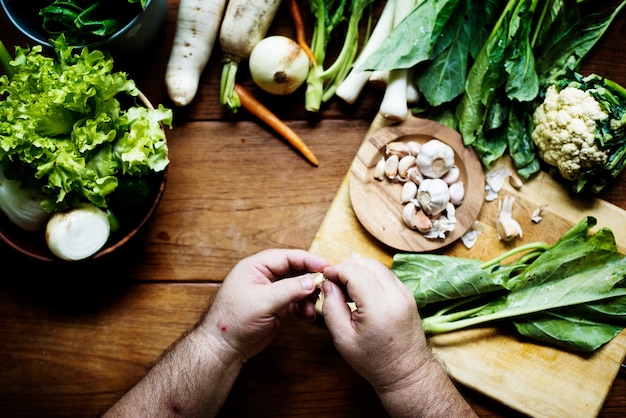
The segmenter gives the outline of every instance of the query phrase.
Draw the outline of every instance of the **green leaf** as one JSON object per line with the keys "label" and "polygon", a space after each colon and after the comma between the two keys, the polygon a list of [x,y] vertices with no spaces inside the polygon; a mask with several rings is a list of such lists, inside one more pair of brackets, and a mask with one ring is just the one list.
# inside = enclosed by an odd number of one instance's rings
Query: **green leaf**
{"label": "green leaf", "polygon": [[[358,70],[379,70],[408,69],[431,58],[433,46],[439,38],[444,26],[459,0],[440,0],[438,1],[421,1],[393,30],[377,50],[373,52]],[[414,35],[417,27],[419,32],[419,37]]]}
{"label": "green leaf", "polygon": [[561,348],[568,351],[588,353],[597,349],[608,342],[621,332],[623,327],[591,321],[584,318],[570,316],[549,312],[540,315],[536,318],[530,317],[521,321],[514,321],[515,328],[520,335]]}

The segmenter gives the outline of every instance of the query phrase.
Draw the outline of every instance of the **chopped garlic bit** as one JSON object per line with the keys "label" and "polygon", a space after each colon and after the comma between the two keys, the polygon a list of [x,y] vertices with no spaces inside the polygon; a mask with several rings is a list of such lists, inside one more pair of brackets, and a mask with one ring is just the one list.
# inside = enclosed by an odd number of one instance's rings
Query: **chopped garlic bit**
{"label": "chopped garlic bit", "polygon": [[466,248],[470,249],[474,246],[477,241],[479,236],[484,230],[484,226],[475,220],[471,227],[462,235],[461,239]]}
{"label": "chopped garlic bit", "polygon": [[499,241],[510,241],[517,237],[522,237],[523,233],[521,227],[517,221],[513,219],[512,214],[513,204],[516,199],[507,195],[503,200],[499,202],[499,215],[496,221],[496,229]]}
{"label": "chopped garlic bit", "polygon": [[485,189],[487,192],[485,199],[487,201],[492,201],[496,199],[506,180],[512,173],[508,167],[503,166],[499,166],[493,168],[486,173],[486,182]]}
{"label": "chopped garlic bit", "polygon": [[531,214],[531,218],[530,218],[533,223],[539,223],[543,218],[543,209],[545,208],[545,204],[534,209],[533,213]]}

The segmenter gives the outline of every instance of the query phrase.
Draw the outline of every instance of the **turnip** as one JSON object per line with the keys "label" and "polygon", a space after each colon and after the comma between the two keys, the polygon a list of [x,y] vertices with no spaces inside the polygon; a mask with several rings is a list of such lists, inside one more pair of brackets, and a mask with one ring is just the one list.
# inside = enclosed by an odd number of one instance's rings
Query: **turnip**
{"label": "turnip", "polygon": [[235,113],[241,104],[235,90],[236,76],[239,63],[249,58],[253,48],[264,38],[272,22],[281,3],[281,0],[258,0],[251,2],[244,0],[229,0],[221,24],[219,36],[220,45],[224,55],[220,86],[220,103]]}
{"label": "turnip", "polygon": [[170,57],[168,61],[165,79],[169,98],[178,106],[185,106],[191,102],[195,96],[197,91],[201,74],[209,60],[212,51],[219,31],[219,27],[226,5],[226,0],[180,0],[175,34]]}
{"label": "turnip", "polygon": [[288,37],[276,35],[267,37],[256,44],[249,57],[249,68],[252,79],[260,88],[269,93],[277,95],[286,95],[292,93],[304,83],[308,74],[310,61],[304,50],[294,41]]}

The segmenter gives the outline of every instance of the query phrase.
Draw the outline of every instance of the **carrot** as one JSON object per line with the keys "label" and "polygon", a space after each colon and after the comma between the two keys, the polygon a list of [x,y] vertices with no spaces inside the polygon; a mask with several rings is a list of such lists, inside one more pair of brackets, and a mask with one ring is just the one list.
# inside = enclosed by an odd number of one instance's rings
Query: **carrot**
{"label": "carrot", "polygon": [[299,135],[295,132],[247,91],[244,87],[235,82],[234,91],[238,95],[242,106],[252,114],[260,119],[273,129],[289,142],[293,146],[314,166],[318,166],[319,162],[315,156]]}
{"label": "carrot", "polygon": [[296,38],[299,45],[304,51],[309,58],[310,62],[314,67],[317,65],[317,61],[306,40],[306,36],[304,24],[300,12],[298,5],[297,0],[289,0],[289,8],[296,32]]}
{"label": "carrot", "polygon": [[180,0],[173,44],[167,67],[165,79],[169,98],[178,106],[185,106],[191,102],[195,96],[197,91],[201,74],[208,62],[216,41],[227,0]]}

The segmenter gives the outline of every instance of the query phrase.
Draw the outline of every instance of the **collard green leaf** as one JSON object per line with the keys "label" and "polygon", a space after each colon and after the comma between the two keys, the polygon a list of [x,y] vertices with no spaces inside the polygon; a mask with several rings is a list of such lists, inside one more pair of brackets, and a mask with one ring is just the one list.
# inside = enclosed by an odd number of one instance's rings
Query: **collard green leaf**
{"label": "collard green leaf", "polygon": [[363,64],[358,70],[379,70],[408,69],[431,58],[433,46],[439,38],[444,26],[459,0],[441,0],[439,1],[422,1],[396,26],[381,45]]}
{"label": "collard green leaf", "polygon": [[544,86],[549,84],[566,75],[568,70],[578,70],[583,59],[606,31],[615,18],[622,10],[626,2],[622,2],[611,13],[591,13],[583,15],[579,19],[571,20],[577,16],[570,10],[577,10],[578,6],[575,1],[568,1],[559,21],[555,21],[556,28],[550,32],[552,36],[538,43],[535,50],[535,55],[537,59],[537,72]]}
{"label": "collard green leaf", "polygon": [[623,327],[593,321],[583,318],[548,312],[534,317],[530,317],[524,320],[514,322],[516,329],[520,335],[570,351],[587,353],[596,350],[620,333]]}
{"label": "collard green leaf", "polygon": [[394,256],[391,268],[399,279],[411,290],[415,297],[418,306],[422,306],[439,301],[475,295],[502,289],[502,284],[495,282],[489,272],[480,268],[481,260],[454,258],[433,254],[422,254],[400,253]]}

